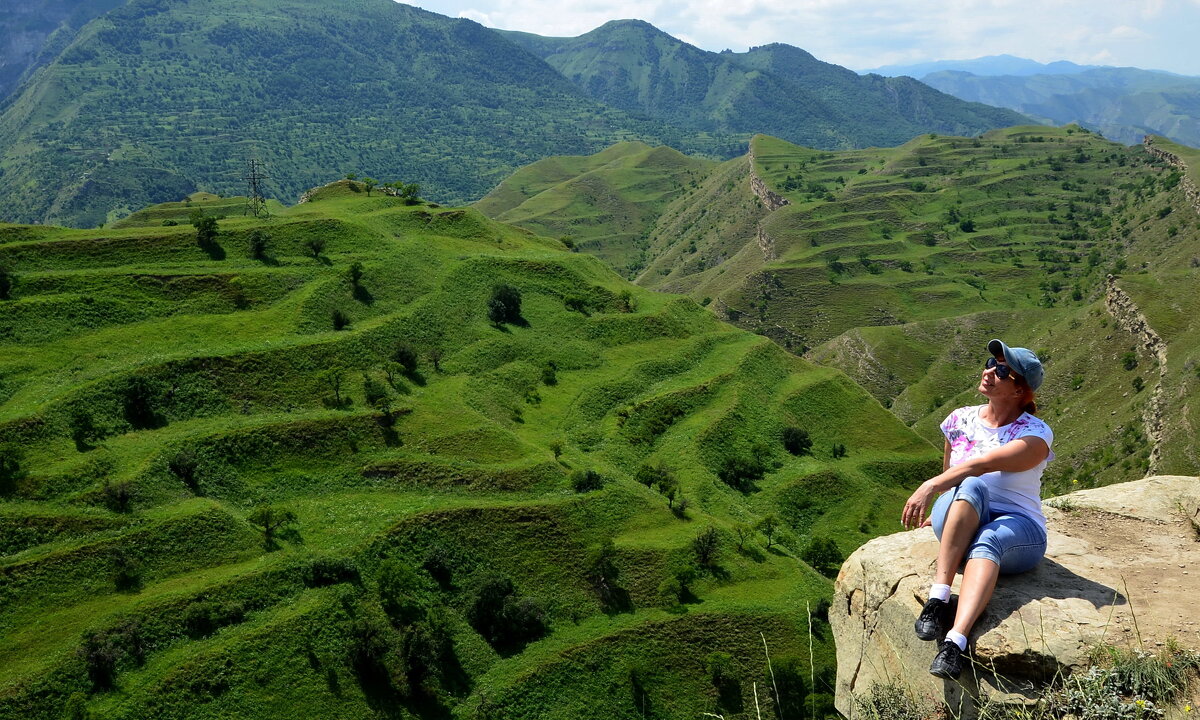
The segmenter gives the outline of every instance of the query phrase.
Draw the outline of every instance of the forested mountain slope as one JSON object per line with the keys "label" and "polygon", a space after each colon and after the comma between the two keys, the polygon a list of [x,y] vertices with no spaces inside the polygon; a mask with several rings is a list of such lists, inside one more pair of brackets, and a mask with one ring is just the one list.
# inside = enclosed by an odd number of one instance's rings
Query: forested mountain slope
{"label": "forested mountain slope", "polygon": [[591,100],[539,59],[472,21],[448,18],[387,0],[356,0],[334,3],[311,0],[134,0],[92,22],[10,102],[0,118],[0,219],[95,226],[152,202],[174,200],[197,189],[228,194],[244,192],[245,161],[254,156],[267,165],[267,195],[292,203],[304,189],[351,171],[385,180],[418,181],[427,195],[448,201],[479,197],[514,168],[552,154],[597,150],[629,135],[697,150],[712,149],[666,130],[662,123],[635,119]]}
{"label": "forested mountain slope", "polygon": [[958,101],[909,78],[862,77],[847,69],[819,61],[806,51],[784,44],[770,44],[742,53],[704,51],[681,41],[642,21],[613,21],[575,38],[550,38],[513,31],[504,34],[540,56],[591,96],[624,110],[670,122],[674,126],[701,131],[744,134],[765,133],[819,148],[841,148],[899,144],[918,133],[931,131],[971,134],[1028,120],[1021,115],[1001,109]]}

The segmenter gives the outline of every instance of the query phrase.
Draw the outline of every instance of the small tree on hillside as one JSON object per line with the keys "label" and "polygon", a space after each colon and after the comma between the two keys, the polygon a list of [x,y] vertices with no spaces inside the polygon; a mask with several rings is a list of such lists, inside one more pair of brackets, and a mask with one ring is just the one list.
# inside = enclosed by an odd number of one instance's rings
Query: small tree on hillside
{"label": "small tree on hillside", "polygon": [[361,262],[356,261],[350,265],[347,271],[347,277],[353,287],[358,288],[364,273],[363,267]]}
{"label": "small tree on hillside", "polygon": [[719,548],[719,535],[715,527],[710,526],[698,534],[692,541],[692,547],[697,563],[703,567],[711,567],[716,561]]}
{"label": "small tree on hillside", "polygon": [[784,427],[782,434],[782,442],[786,450],[793,455],[803,455],[809,453],[813,444],[808,432],[800,428],[792,426]]}
{"label": "small tree on hillside", "polygon": [[249,234],[248,241],[250,254],[253,259],[260,260],[266,259],[267,255],[269,240],[269,236],[263,229],[255,229]]}
{"label": "small tree on hillside", "polygon": [[505,323],[515,323],[521,320],[521,293],[517,288],[506,284],[498,284],[493,287],[491,296],[488,302],[488,316],[492,323],[499,326]]}
{"label": "small tree on hillside", "polygon": [[391,360],[398,364],[402,367],[405,374],[410,376],[418,370],[419,364],[418,352],[407,342],[401,340],[394,348],[391,355]]}
{"label": "small tree on hillside", "polygon": [[319,376],[319,382],[329,389],[332,394],[332,405],[335,407],[342,407],[346,404],[341,392],[345,374],[344,368],[335,366],[323,371]]}
{"label": "small tree on hillside", "polygon": [[420,202],[419,194],[420,192],[420,185],[416,183],[409,183],[407,184],[397,183],[399,195],[407,204],[411,205]]}
{"label": "small tree on hillside", "polygon": [[295,524],[297,520],[295,513],[290,510],[279,509],[268,505],[262,505],[255,509],[247,518],[248,522],[260,529],[263,535],[264,547],[268,550],[278,549],[277,537],[283,532]]}
{"label": "small tree on hillside", "polygon": [[767,548],[769,549],[773,546],[774,538],[781,526],[780,518],[777,515],[772,513],[762,518],[757,526],[767,539]]}
{"label": "small tree on hillside", "polygon": [[202,247],[209,246],[214,243],[219,231],[217,220],[214,216],[206,215],[202,209],[197,209],[190,212],[189,219],[196,231],[196,243]]}
{"label": "small tree on hillside", "polygon": [[326,241],[323,237],[317,236],[307,238],[304,244],[314,259],[319,259],[326,248]]}
{"label": "small tree on hillside", "polygon": [[363,184],[369,197],[374,188],[378,185],[378,181],[376,179],[369,177],[364,177],[362,180],[362,184]]}
{"label": "small tree on hillside", "polygon": [[802,553],[801,558],[821,574],[831,578],[836,576],[844,559],[837,545],[831,538],[819,537],[812,540]]}

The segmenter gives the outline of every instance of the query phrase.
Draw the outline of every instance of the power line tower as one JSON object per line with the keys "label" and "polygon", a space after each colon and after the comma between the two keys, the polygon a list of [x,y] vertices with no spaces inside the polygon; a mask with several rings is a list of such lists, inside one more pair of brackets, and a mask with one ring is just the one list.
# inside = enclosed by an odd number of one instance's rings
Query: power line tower
{"label": "power line tower", "polygon": [[253,158],[248,160],[247,173],[243,179],[247,184],[247,212],[255,217],[266,216],[265,199],[262,190],[263,181],[269,177],[263,171],[262,163],[258,160]]}

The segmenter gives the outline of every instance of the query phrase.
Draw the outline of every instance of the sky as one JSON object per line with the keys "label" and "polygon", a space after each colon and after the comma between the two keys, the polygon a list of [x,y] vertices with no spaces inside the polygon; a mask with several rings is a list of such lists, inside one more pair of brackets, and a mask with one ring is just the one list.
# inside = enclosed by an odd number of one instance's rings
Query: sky
{"label": "sky", "polygon": [[439,14],[472,19],[488,27],[555,36],[577,36],[613,19],[641,19],[676,37],[704,49],[744,51],[750,47],[780,42],[803,48],[822,60],[858,70],[886,65],[1009,54],[1044,62],[1067,60],[1081,64],[1131,66],[1200,76],[1200,0],[435,0],[417,0],[410,3]]}

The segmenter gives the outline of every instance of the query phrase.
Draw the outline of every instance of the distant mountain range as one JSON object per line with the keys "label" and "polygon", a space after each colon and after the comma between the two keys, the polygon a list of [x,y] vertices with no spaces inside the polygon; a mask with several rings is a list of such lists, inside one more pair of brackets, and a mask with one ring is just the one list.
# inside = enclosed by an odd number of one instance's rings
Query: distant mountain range
{"label": "distant mountain range", "polygon": [[28,39],[5,68],[21,82],[0,104],[0,220],[93,226],[113,221],[146,204],[180,198],[198,189],[227,195],[242,192],[245,161],[255,155],[268,167],[267,194],[290,204],[305,190],[347,172],[421,184],[423,195],[446,203],[478,199],[516,168],[551,155],[592,153],[621,140],[640,140],[718,159],[739,155],[754,132],[766,132],[814,147],[831,149],[896,144],[924,131],[972,135],[1027,119],[1010,111],[963,102],[909,79],[864,78],[786,45],[771,45],[740,54],[707,54],[638,21],[613,22],[575,39],[495,33],[469,20],[453,19],[387,0],[190,0],[130,0],[111,10],[115,0],[55,0],[39,12],[0,10],[0,21]]}
{"label": "distant mountain range", "polygon": [[1200,145],[1200,78],[1138,68],[1085,66],[1063,61],[1045,64],[1008,55],[1000,55],[969,60],[886,66],[872,71],[884,75],[906,75],[961,99],[1009,108],[1048,124],[1059,125],[1078,123],[1124,144],[1137,144],[1148,134],[1159,134],[1191,146]]}
{"label": "distant mountain range", "polygon": [[898,64],[883,66],[862,72],[877,74],[890,77],[907,76],[919,79],[932,73],[947,71],[960,71],[982,76],[996,76],[1000,75],[1025,76],[1044,74],[1073,74],[1097,68],[1101,66],[1080,65],[1067,61],[1057,61],[1049,63],[1040,63],[1036,61],[1007,54],[1003,54],[963,60],[943,60],[911,64]]}

